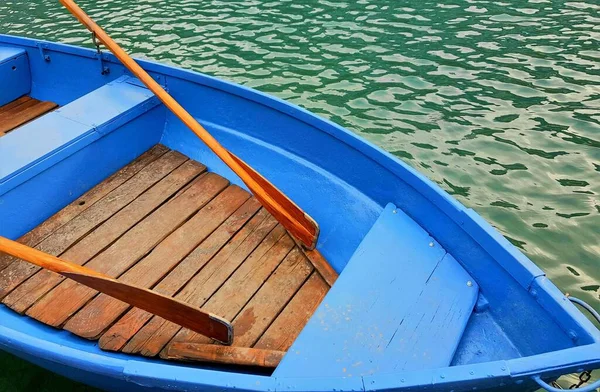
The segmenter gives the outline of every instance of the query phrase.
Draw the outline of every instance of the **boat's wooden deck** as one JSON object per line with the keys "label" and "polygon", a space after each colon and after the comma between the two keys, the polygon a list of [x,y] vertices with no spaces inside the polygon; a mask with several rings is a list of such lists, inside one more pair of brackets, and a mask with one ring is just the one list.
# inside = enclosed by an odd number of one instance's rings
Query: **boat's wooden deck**
{"label": "boat's wooden deck", "polygon": [[0,107],[0,137],[20,126],[52,110],[57,107],[57,104],[49,101],[41,101],[27,96],[23,96],[7,104]]}
{"label": "boat's wooden deck", "polygon": [[[173,296],[230,320],[234,326],[234,347],[286,351],[304,326],[330,287],[314,266],[314,253],[309,259],[273,217],[269,215],[249,193],[216,174],[207,172],[204,166],[159,144],[116,173],[23,237],[19,241],[49,253],[131,283]],[[183,342],[212,343],[209,339],[94,291],[58,275],[24,262],[0,255],[0,297],[5,305],[53,327],[61,328],[87,339],[98,339],[101,349],[150,356],[178,359],[196,357],[181,352]],[[210,354],[216,362],[247,363],[229,352],[224,354],[217,350]]]}

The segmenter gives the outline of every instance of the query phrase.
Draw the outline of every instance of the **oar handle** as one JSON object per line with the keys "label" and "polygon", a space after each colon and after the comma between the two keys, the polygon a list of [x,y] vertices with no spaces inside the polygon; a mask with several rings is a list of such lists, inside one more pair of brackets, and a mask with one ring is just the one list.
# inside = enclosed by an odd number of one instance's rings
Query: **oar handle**
{"label": "oar handle", "polygon": [[0,251],[16,258],[27,261],[40,267],[61,274],[69,273],[78,274],[82,274],[104,278],[110,278],[108,276],[93,270],[58,258],[46,253],[0,236]]}
{"label": "oar handle", "polygon": [[[273,186],[266,189],[261,185],[261,181],[257,181],[255,173],[250,172],[245,168],[246,164],[233,157],[208,131],[171,96],[99,26],[72,0],[60,0],[61,4],[65,7],[84,25],[139,79],[192,131],[228,166],[233,170],[255,195],[260,202],[269,210],[282,225],[308,249],[314,249],[319,231],[315,221],[297,206],[290,201],[280,190]],[[284,200],[290,203],[282,202]]]}

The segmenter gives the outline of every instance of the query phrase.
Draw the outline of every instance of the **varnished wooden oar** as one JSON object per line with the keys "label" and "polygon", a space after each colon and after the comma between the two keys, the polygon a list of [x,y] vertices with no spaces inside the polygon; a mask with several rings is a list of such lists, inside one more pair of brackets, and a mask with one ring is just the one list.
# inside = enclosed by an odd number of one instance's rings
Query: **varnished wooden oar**
{"label": "varnished wooden oar", "polygon": [[147,289],[134,286],[120,282],[108,276],[82,266],[69,262],[19,243],[0,236],[0,251],[62,275],[86,286],[153,314],[161,317],[174,323],[226,344],[231,344],[233,339],[233,329],[229,322],[219,317],[196,308],[178,300],[162,295]]}
{"label": "varnished wooden oar", "polygon": [[63,5],[85,26],[139,79],[192,131],[228,166],[235,172],[266,209],[307,249],[314,249],[319,232],[318,226],[314,220],[294,203],[276,187],[240,159],[229,152],[203,127],[140,66],[101,28],[75,3],[71,0],[59,0]]}

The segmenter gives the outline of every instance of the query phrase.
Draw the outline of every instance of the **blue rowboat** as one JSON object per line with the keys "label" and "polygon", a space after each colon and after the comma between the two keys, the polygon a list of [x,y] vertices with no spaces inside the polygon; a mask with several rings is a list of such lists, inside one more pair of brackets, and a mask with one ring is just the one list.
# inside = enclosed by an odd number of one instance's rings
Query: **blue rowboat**
{"label": "blue rowboat", "polygon": [[[63,311],[79,295],[75,287],[30,267],[24,273],[22,261],[1,259],[0,348],[61,375],[107,390],[388,391],[535,390],[562,375],[600,366],[600,332],[538,268],[478,215],[398,159],[339,126],[277,98],[201,74],[147,61],[138,63],[227,148],[249,163],[315,219],[320,229],[317,248],[335,272],[330,274],[290,241],[282,230],[265,255],[280,253],[280,260],[256,254],[277,229],[273,222],[264,236],[202,303],[218,314],[222,311],[234,324],[234,349],[256,349],[250,353],[276,357],[220,358],[225,346],[205,344],[213,359],[178,337],[191,335],[180,329],[155,350],[131,348],[139,334],[115,332],[136,310],[91,295],[70,311]],[[13,36],[0,37],[0,235],[73,260],[90,249],[99,247],[78,262],[93,267],[112,254],[114,267],[130,256],[131,262],[112,275],[152,289],[178,295],[208,268],[222,268],[235,256],[225,252],[245,231],[259,233],[248,226],[262,213],[263,224],[271,219],[246,192],[244,184],[112,55],[98,51]],[[185,263],[207,252],[213,252],[175,288],[166,284]],[[298,276],[285,267],[293,259],[306,270]],[[147,315],[135,329],[142,332],[157,319]],[[111,304],[115,317],[104,319],[106,309],[95,303]],[[247,329],[262,323],[262,331],[249,338]],[[40,296],[26,289],[43,287],[54,281]],[[214,299],[228,287],[232,297]],[[149,279],[156,267],[165,269],[160,276]],[[222,184],[210,197],[202,195],[217,184]],[[144,270],[142,264],[154,259],[153,269]],[[129,225],[114,235],[115,229],[129,219]],[[220,234],[230,236],[213,248]],[[244,279],[233,281],[244,267]],[[124,341],[108,349],[118,336]],[[259,312],[251,323],[244,317]],[[246,302],[234,304],[244,292]],[[195,232],[207,232],[193,242]]]}

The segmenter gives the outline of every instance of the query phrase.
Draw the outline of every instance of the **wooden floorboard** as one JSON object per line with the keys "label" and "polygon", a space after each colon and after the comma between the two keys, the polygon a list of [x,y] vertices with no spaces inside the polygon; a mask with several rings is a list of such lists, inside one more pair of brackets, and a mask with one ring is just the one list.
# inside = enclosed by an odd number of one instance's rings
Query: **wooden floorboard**
{"label": "wooden floorboard", "polygon": [[[248,199],[249,194],[237,186],[230,186],[222,192],[185,223],[154,248],[145,258],[141,260],[119,278],[120,281],[146,288],[150,288],[169,272],[232,214],[239,207]],[[64,329],[84,338],[95,339],[116,320],[118,316],[128,309],[127,304],[106,295],[100,295],[88,304],[66,323]]]}
{"label": "wooden floorboard", "polygon": [[[252,197],[243,205],[199,246],[162,280],[153,290],[164,295],[174,296],[192,277],[196,275],[223,246],[230,240],[233,235],[245,237],[255,226],[266,218],[264,211],[260,212],[255,216],[261,205]],[[127,314],[116,322],[100,339],[99,344],[104,350],[116,351],[120,350],[134,334],[141,329],[153,315],[140,309],[135,308],[130,310]]]}
{"label": "wooden floorboard", "polygon": [[0,136],[1,136],[30,121],[52,110],[58,106],[56,103],[48,101],[42,101],[26,96],[24,96],[12,102],[0,107]]}
{"label": "wooden floorboard", "polygon": [[272,350],[287,351],[304,326],[312,315],[330,288],[318,272],[314,272],[295,295],[286,307],[264,333],[254,346],[255,348]]}
{"label": "wooden floorboard", "polygon": [[[188,161],[173,171],[170,176],[164,178],[101,225],[96,228],[60,256],[81,266],[110,245],[117,239],[161,205],[183,186],[204,171],[204,167],[192,161]],[[61,282],[64,278],[59,275],[43,269],[27,280],[4,299],[5,304],[20,313],[24,312],[40,298]]]}
{"label": "wooden floorboard", "polygon": [[[32,230],[18,239],[18,242],[33,247],[37,246],[40,242],[59,228],[93,205],[98,201],[128,180],[149,164],[166,153],[168,149],[161,145],[157,145],[143,154],[134,161],[121,169],[93,188],[78,198],[66,207]],[[16,259],[4,254],[0,254],[0,271],[12,263]]]}
{"label": "wooden floorboard", "polygon": [[233,320],[233,325],[235,333],[235,339],[234,346],[245,347],[252,347],[301,286],[312,272],[313,268],[299,249],[295,248],[288,254],[284,260],[258,291]]}
{"label": "wooden floorboard", "polygon": [[[203,307],[207,301],[240,265],[247,258],[259,258],[267,252],[284,233],[282,226],[278,226],[264,237],[260,236],[265,231],[257,230],[258,235],[253,236],[243,243],[230,255],[224,259],[217,257],[212,262],[190,281],[182,291],[175,297],[194,306]],[[153,356],[158,355],[165,345],[180,331],[181,327],[158,317],[154,317],[138,334],[137,333],[121,351],[129,353],[139,353],[146,356]],[[270,227],[276,223],[273,217],[264,222]],[[258,243],[254,242],[258,239]]]}
{"label": "wooden floorboard", "polygon": [[[294,242],[290,236],[286,233],[261,257],[250,258],[243,263],[238,269],[209,300],[202,308],[228,320],[233,320],[238,313],[258,290],[284,259],[294,246]],[[186,329],[181,329],[172,340],[172,342],[184,342],[211,343],[211,339]]]}
{"label": "wooden floorboard", "polygon": [[[132,202],[136,201],[135,208],[140,204],[138,200],[147,201],[148,197],[135,199],[155,184],[184,163],[187,159],[183,155],[170,152],[148,165],[129,180],[63,226],[36,246],[36,248],[52,255],[64,257],[70,261],[80,263],[87,261],[86,257],[73,252],[63,254],[67,249]],[[16,261],[0,272],[0,298],[4,297],[20,284],[40,270],[40,268],[24,261]],[[89,254],[93,247],[103,244],[103,237],[93,241],[88,241],[90,246],[77,246],[85,254]],[[205,168],[197,168],[195,163],[189,170],[185,170],[185,176],[196,175]],[[19,293],[3,303],[9,305],[16,302],[21,296]],[[157,203],[163,200],[164,187],[160,187],[159,191],[155,192],[159,200]],[[123,226],[123,219],[111,219],[111,222]],[[132,216],[131,209],[127,209],[126,214],[121,214],[128,218]],[[175,176],[169,176],[170,184]],[[27,291],[33,287],[29,283]]]}
{"label": "wooden floorboard", "polygon": [[[156,146],[18,240],[23,243],[137,286],[149,288],[230,320],[234,328],[234,344],[226,349],[205,337],[48,271],[39,269],[19,260],[0,256],[0,296],[8,307],[51,326],[62,328],[84,338],[98,340],[101,349],[153,357],[159,355],[165,359],[267,367],[274,368],[307,322],[337,276],[321,255],[302,251],[281,225],[247,192],[214,173],[206,173],[206,167],[162,146]],[[25,98],[4,112],[30,102]]]}
{"label": "wooden floorboard", "polygon": [[[202,176],[184,193],[170,201],[134,227],[103,252],[86,264],[87,267],[116,278],[137,262],[180,225],[186,221],[189,217],[226,187],[228,183],[224,178],[209,173]],[[96,291],[70,280],[65,280],[42,298],[27,311],[27,315],[49,325],[56,327],[60,326],[72,315],[82,307],[95,295]]]}

